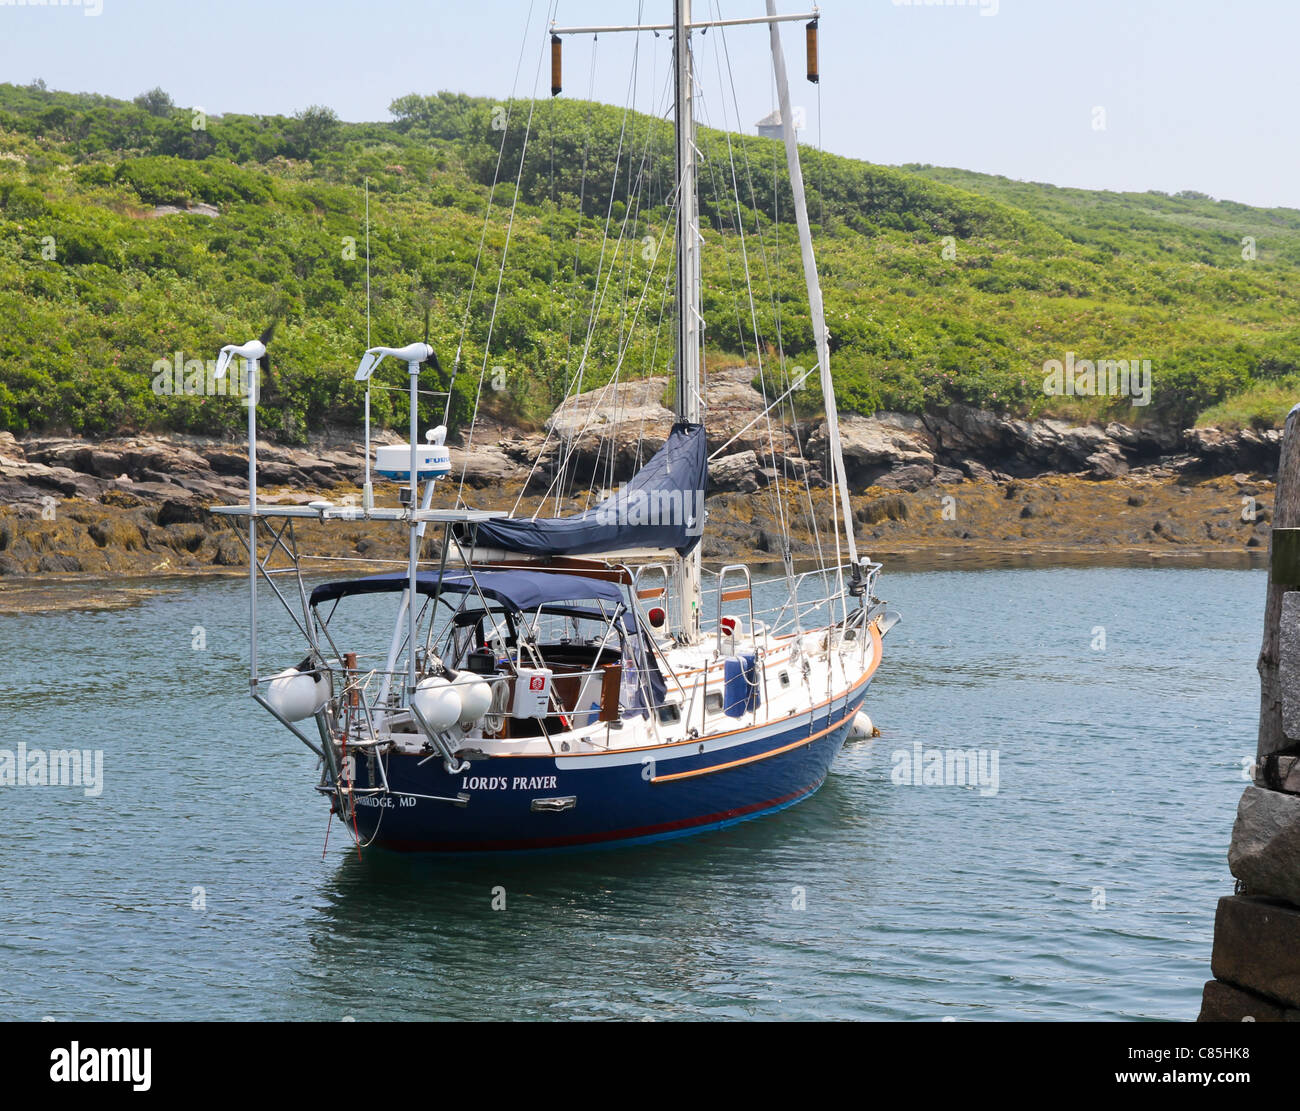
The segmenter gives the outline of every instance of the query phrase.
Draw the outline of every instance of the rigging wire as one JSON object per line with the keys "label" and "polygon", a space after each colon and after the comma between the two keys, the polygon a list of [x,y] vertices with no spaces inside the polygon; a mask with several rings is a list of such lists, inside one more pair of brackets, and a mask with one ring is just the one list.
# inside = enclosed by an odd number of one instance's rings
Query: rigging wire
{"label": "rigging wire", "polygon": [[[612,213],[612,191],[611,193],[611,208],[607,215],[602,236],[601,249],[601,256],[591,294],[593,305],[589,319],[589,327],[584,344],[584,350],[576,368],[569,376],[567,386],[564,393],[565,400],[575,398],[581,391],[581,385],[586,366],[586,356],[590,350],[591,334],[598,306],[598,299],[603,301],[603,296],[599,295],[599,274],[603,273],[604,257],[608,242],[608,227]],[[542,459],[550,445],[552,435],[556,435],[556,422],[553,417],[546,429],[546,435],[528,472],[516,498],[511,513],[519,512],[519,506],[523,499]],[[558,471],[547,487],[533,514],[534,521],[541,511],[542,505],[551,494],[552,490],[556,489],[556,479],[563,478],[564,467],[572,453],[572,447],[564,458],[562,466]],[[588,163],[584,152],[584,162],[582,162],[582,178],[580,199],[578,203],[580,210],[578,215],[581,221],[582,201],[586,193],[586,170],[588,170]],[[585,130],[590,143],[590,136],[594,129],[590,126],[591,114],[595,106],[593,100],[589,100],[588,109],[588,125]],[[576,444],[585,432],[591,417],[595,411],[594,403],[588,414],[588,419],[578,432],[578,436],[572,444]],[[573,271],[576,280],[579,272],[577,244],[575,241],[575,259],[573,259]],[[573,323],[573,316],[569,320],[569,332],[568,347],[572,347]],[[647,129],[646,142],[647,151],[649,151],[651,139],[653,135],[653,129]],[[565,366],[569,366],[569,353],[567,349],[564,359]],[[593,48],[593,73],[590,80],[594,82],[595,52]],[[573,302],[573,314],[577,312],[577,298]],[[627,112],[624,112],[624,128],[627,123]],[[559,495],[556,495],[556,506],[560,501]],[[617,168],[615,168],[615,182],[617,177]],[[593,95],[589,87],[589,96]],[[620,136],[620,153],[621,151],[621,134]]]}
{"label": "rigging wire", "polygon": [[[786,358],[781,311],[776,295],[776,284],[772,274],[780,272],[780,233],[779,184],[780,176],[778,150],[774,148],[772,178],[774,223],[772,256],[769,262],[767,243],[759,216],[760,209],[745,137],[742,130],[738,137],[749,195],[749,205],[754,214],[754,232],[759,244],[759,253],[768,287],[777,341],[779,361],[783,369],[782,382],[789,382],[789,376],[784,370]],[[805,464],[801,469],[804,492],[804,516],[812,536],[819,565],[825,567],[825,557],[808,470]],[[727,65],[732,97],[738,103],[734,82],[734,70],[731,63],[725,28],[722,32],[722,49]],[[789,401],[794,428],[795,443],[799,443],[797,414],[792,394]],[[789,547],[788,536],[783,538],[784,546]],[[784,429],[784,408],[781,422]]]}
{"label": "rigging wire", "polygon": [[[509,130],[509,107],[505,120],[492,181],[485,206],[482,226],[469,290],[467,296],[458,343],[453,362],[453,377],[459,368],[464,342],[466,336],[486,238],[495,199],[495,188],[499,181]],[[521,71],[528,34],[527,26],[531,23],[532,0],[525,24],[526,29],[521,45],[511,89],[510,103],[513,103]],[[552,18],[558,1],[554,0],[552,10]]]}
{"label": "rigging wire", "polygon": [[[768,397],[758,321],[753,295],[752,276],[750,271],[743,223],[740,219],[740,201],[729,129],[729,118],[724,97],[723,102],[723,130],[726,136],[732,183],[732,194],[734,198],[742,263],[754,337],[760,392],[765,403]],[[768,484],[767,496],[772,505],[781,535],[788,535],[783,500],[778,481]],[[762,416],[766,421],[768,436],[768,450],[775,474],[779,463],[770,417],[771,406],[765,404]],[[793,570],[788,561],[783,547],[782,558],[788,580],[793,584]],[[700,97],[707,120],[708,104],[706,98]],[[740,311],[739,298],[735,298],[738,318]],[[724,255],[729,257],[723,236]],[[712,167],[712,160],[705,155],[706,160]],[[715,60],[717,57],[717,47],[715,42]],[[721,68],[719,64],[719,77],[721,80]],[[737,117],[739,120],[739,108],[737,104]]]}
{"label": "rigging wire", "polygon": [[[614,262],[606,269],[604,259],[608,252],[609,228],[613,219],[612,204],[614,197],[612,189],[610,206],[608,210],[597,274],[597,286],[593,291],[593,303],[584,350],[566,396],[572,399],[580,393],[602,307],[612,285],[618,253],[626,240],[630,211],[626,209],[614,250]],[[630,346],[632,333],[629,332],[622,347],[618,352],[614,374],[591,401],[582,424],[574,436],[561,436],[567,447],[556,475],[551,481],[533,515],[534,520],[540,513],[542,504],[554,491],[557,514],[562,504],[569,466],[589,428],[605,395],[613,388],[616,397],[618,380]],[[635,180],[639,189],[644,186],[653,128],[648,128],[639,171]],[[630,103],[625,106],[617,161],[621,161],[631,107]],[[543,454],[539,452],[516,502],[517,508]],[[653,266],[638,302],[637,316],[646,296]],[[556,427],[556,422],[552,421],[543,445],[543,453]],[[595,475],[599,469],[599,453],[588,490],[589,501]],[[675,214],[678,194],[675,189],[669,215]],[[662,233],[661,240],[653,258],[656,263],[662,255]],[[666,79],[664,95],[666,101],[669,83]],[[665,225],[665,232],[671,225]]]}
{"label": "rigging wire", "polygon": [[[570,395],[580,392],[599,319],[613,274],[614,267],[626,230],[626,209],[612,260],[607,272],[605,267],[619,176],[634,91],[633,78],[631,74],[622,118],[618,144],[611,176],[610,190],[591,305],[583,348]],[[575,438],[572,449],[563,457],[556,481],[551,482],[555,491],[556,515],[561,513],[566,479],[566,467],[578,442]],[[636,36],[634,56],[640,51],[640,35]],[[593,400],[592,411],[596,408]]]}
{"label": "rigging wire", "polygon": [[[755,217],[755,227],[773,308],[774,323],[779,321],[772,272],[767,266],[765,246],[744,136],[739,117],[739,106],[725,29],[721,33],[721,52],[715,44],[715,59],[718,66],[720,85],[722,78],[722,58],[726,61],[727,81],[737,113],[737,131],[750,189],[751,203]],[[743,228],[739,181],[736,175],[735,155],[730,131],[727,131],[727,147],[736,204],[736,211],[751,319],[755,334],[761,391],[766,402],[767,396],[766,375],[749,264],[748,246]],[[793,559],[784,502],[778,481],[772,484],[781,536],[781,559],[788,581],[793,584]],[[784,451],[778,464],[769,405],[764,415],[773,467],[787,478],[791,478],[788,452]],[[816,516],[812,504],[811,488],[807,486],[807,467],[803,468],[808,505],[808,515],[820,563],[823,559],[820,538],[816,525]],[[783,385],[789,377],[785,370],[785,354],[778,322],[778,365],[781,370],[777,385]],[[773,172],[773,211],[779,215],[778,177]],[[784,420],[784,406],[780,410],[782,442],[788,445],[789,437]],[[786,391],[777,389],[778,402]],[[779,222],[775,236],[779,245]],[[793,441],[798,444],[797,432]]]}
{"label": "rigging wire", "polygon": [[[531,134],[536,102],[536,92],[545,49],[539,51],[533,86],[533,96],[530,104],[515,182],[515,186],[498,273],[497,282],[483,350],[483,359],[477,385],[470,426],[466,440],[456,504],[463,505],[463,490],[482,393],[482,389],[490,356],[491,342],[499,306],[501,293],[521,187],[523,171]],[[509,127],[509,109],[507,111],[497,168],[489,195],[489,213],[497,182]],[[526,29],[516,73],[516,83],[528,34]],[[531,2],[525,28],[531,25],[532,6]],[[552,21],[558,0],[554,0],[551,9]],[[514,86],[510,97],[514,100]],[[457,361],[461,354],[458,346]],[[482,240],[479,245],[481,259]],[[483,234],[486,235],[486,221]]]}
{"label": "rigging wire", "polygon": [[[645,279],[631,306],[634,267],[631,252],[636,246],[635,233],[641,226],[643,208],[648,209],[648,198],[655,182],[654,136],[660,120],[652,118],[648,125],[639,161],[632,153],[637,145],[634,138],[629,145],[629,127],[635,136],[635,121],[629,122],[641,85],[641,37],[638,33],[629,78],[627,99],[624,106],[601,237],[600,251],[596,261],[581,349],[575,356],[574,345],[579,299],[571,297],[568,332],[563,363],[568,381],[565,400],[579,398],[596,352],[596,336],[606,320],[611,329],[615,328],[612,301],[618,296],[615,365],[605,385],[594,394],[576,431],[556,432],[558,421],[549,422],[546,436],[514,503],[516,513],[554,434],[561,441],[561,456],[558,466],[533,514],[534,520],[553,493],[557,515],[561,512],[565,499],[573,493],[578,473],[574,464],[579,448],[599,411],[608,414],[604,399],[611,396],[615,415],[608,428],[617,430],[624,407],[632,402],[619,391],[619,384],[637,336],[637,325],[647,316],[656,265],[668,234],[676,236],[675,215],[679,198],[675,189],[670,196],[669,213],[674,217],[661,231],[655,257],[647,269]],[[776,342],[776,383],[788,388],[777,390],[776,401],[766,405],[761,418],[765,423],[769,454],[777,464],[776,430],[771,409],[776,408],[781,440],[786,446],[781,453],[778,475],[801,482],[804,508],[819,565],[824,569],[827,563],[808,466],[791,463],[790,444],[802,455],[799,433],[799,420],[792,391],[796,386],[787,363],[781,302],[776,289],[776,280],[781,271],[780,165],[775,148],[771,180],[773,194],[772,229],[765,234],[755,183],[754,173],[740,120],[740,107],[725,29],[720,28],[721,45],[714,39],[714,50],[720,88],[725,92],[729,87],[731,100],[721,97],[727,161],[723,165],[723,181],[729,166],[731,199],[723,206],[717,160],[698,147],[712,186],[716,208],[712,216],[727,268],[728,281],[736,311],[738,337],[746,363],[746,331],[752,331],[760,388],[766,402],[769,371],[753,285],[754,277],[750,255],[750,238],[756,239],[757,259],[768,286],[767,296]],[[590,126],[594,111],[594,89],[598,41],[594,36],[581,181],[579,195],[578,232],[575,236],[573,282],[578,284],[582,271],[581,236],[590,169],[591,142],[595,129]],[[529,136],[532,132],[536,93],[535,81],[534,104],[529,113],[514,195],[488,331],[475,406],[476,412],[489,357],[491,338],[499,304],[511,230],[518,205]],[[612,488],[620,446],[610,434],[598,437],[585,497],[589,506],[598,481],[602,478]],[[774,501],[774,514],[782,533],[782,561],[788,583],[794,577],[785,498],[780,482],[772,482],[767,493]],[[658,318],[652,342],[643,343],[643,371],[650,372],[655,368],[665,319],[672,274],[665,268],[659,300]],[[733,236],[736,240],[748,300],[749,328],[745,328],[728,241]],[[555,109],[550,112],[550,172],[552,201],[558,207],[555,166]],[[646,417],[643,412],[639,425],[634,457],[636,466],[642,464]],[[616,233],[614,208],[620,185],[624,185],[624,209]],[[492,188],[499,182],[505,147],[504,135]],[[735,105],[737,136],[732,140],[729,107]],[[822,121],[820,87],[818,93],[818,142],[820,147]],[[493,198],[490,193],[483,234],[485,238]],[[483,250],[482,238],[474,272],[476,281]],[[701,91],[699,96],[707,124],[708,104]],[[752,230],[746,228],[746,206],[752,214]],[[742,198],[742,180],[747,187],[748,204]],[[836,533],[836,561],[838,566],[839,542],[838,529]],[[793,428],[788,429],[786,421],[787,405]],[[462,466],[461,487],[463,493],[466,469]],[[651,88],[655,85],[653,60],[651,66]],[[766,353],[769,358],[774,353],[768,344]],[[824,197],[820,198],[824,222]],[[474,425],[471,421],[470,437],[472,442]],[[712,7],[716,11],[720,8],[715,0]]]}
{"label": "rigging wire", "polygon": [[[623,394],[619,387],[625,362],[632,343],[636,325],[648,296],[655,266],[661,255],[663,232],[654,247],[649,266],[628,327],[624,333],[623,323],[627,315],[627,298],[631,272],[631,259],[637,243],[636,233],[642,198],[648,187],[653,136],[656,118],[651,114],[647,120],[646,137],[635,179],[631,174],[632,166],[629,159],[629,190],[632,237],[625,255],[625,277],[620,313],[620,333],[615,367],[608,385],[613,396],[613,418],[609,423],[609,433],[600,438],[596,460],[589,479],[584,508],[590,506],[600,468],[599,464],[602,450],[607,443],[609,450],[606,471],[607,487],[613,487],[619,445],[615,442],[615,431],[619,428]],[[644,428],[644,417],[633,454],[640,459]],[[665,82],[664,95],[666,99],[668,86]]]}
{"label": "rigging wire", "polygon": [[592,123],[596,104],[594,90],[599,44],[599,36],[593,36],[592,57],[588,84],[586,125],[584,129],[584,146],[577,215],[578,227],[574,237],[574,251],[573,274],[570,292],[571,303],[563,365],[566,380],[569,374],[574,327],[577,316],[581,258],[582,226],[585,215],[585,205],[591,138],[594,130]]}
{"label": "rigging wire", "polygon": [[[552,481],[542,499],[549,497],[552,489],[556,489],[566,471],[569,461],[574,457],[583,438],[590,427],[605,395],[612,391],[617,395],[619,379],[627,351],[626,346],[620,353],[610,380],[596,391],[587,407],[585,417],[577,433],[569,439],[568,448],[556,477]],[[649,282],[653,272],[653,263],[638,301],[637,317],[648,291]],[[656,262],[662,253],[662,238],[666,235],[668,230],[666,225],[661,235],[660,247],[655,253]],[[540,503],[538,509],[532,516],[535,520],[540,510]],[[557,506],[561,498],[557,490]],[[671,210],[676,213],[676,203]]]}

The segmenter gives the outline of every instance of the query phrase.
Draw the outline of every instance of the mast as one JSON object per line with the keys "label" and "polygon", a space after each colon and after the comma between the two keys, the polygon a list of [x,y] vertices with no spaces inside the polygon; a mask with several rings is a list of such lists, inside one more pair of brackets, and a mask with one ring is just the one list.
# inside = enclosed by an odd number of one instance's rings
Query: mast
{"label": "mast", "polygon": [[[674,409],[678,422],[701,423],[703,415],[701,371],[701,346],[702,336],[700,240],[696,175],[697,170],[693,102],[694,73],[688,31],[691,21],[691,0],[674,0],[675,107],[674,114],[678,191],[676,301],[676,369]],[[700,635],[701,557],[699,544],[689,555],[677,559],[675,629],[686,642],[695,642]]]}
{"label": "mast", "polygon": [[787,161],[818,361],[826,415],[830,455],[835,479],[834,486],[841,509],[841,515],[849,562],[856,565],[858,560],[853,531],[853,517],[839,431],[837,408],[830,368],[828,340],[822,296],[816,265],[806,204],[805,190],[792,114],[784,55],[776,22],[775,0],[767,0],[772,54]]}

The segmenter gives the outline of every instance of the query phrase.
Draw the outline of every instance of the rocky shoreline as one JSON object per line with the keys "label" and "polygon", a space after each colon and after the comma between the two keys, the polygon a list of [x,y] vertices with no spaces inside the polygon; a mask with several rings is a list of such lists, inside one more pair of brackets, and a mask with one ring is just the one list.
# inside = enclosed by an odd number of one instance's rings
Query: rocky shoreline
{"label": "rocky shoreline", "polygon": [[[1024,421],[958,405],[937,414],[846,415],[840,423],[860,544],[875,556],[902,558],[910,566],[969,560],[1227,556],[1248,560],[1265,549],[1281,431],[1194,429],[1176,432],[1119,425],[1073,425],[1053,420]],[[246,499],[246,445],[190,436],[133,436],[93,442],[54,436],[15,437],[0,432],[0,593],[9,594],[23,580],[235,572],[248,558],[238,536],[206,508]],[[815,513],[796,514],[790,530],[795,558],[813,556],[816,532],[826,537],[832,509],[826,482],[826,429],[818,420],[783,425],[766,419],[750,368],[736,367],[713,372],[707,395],[711,460],[705,559],[778,560],[777,493],[798,506],[811,488]],[[453,477],[442,484],[441,499],[450,502],[463,470],[466,501],[497,508],[527,486],[521,507],[535,507],[562,469],[584,496],[624,481],[665,440],[672,423],[665,378],[654,378],[596,390],[567,401],[537,433],[480,419],[470,448],[453,444]],[[263,497],[298,502],[356,497],[362,480],[363,452],[352,432],[313,436],[305,449],[259,442],[259,475]],[[303,541],[328,543],[325,554],[365,560],[401,558],[399,530],[350,525],[341,530],[304,529]],[[394,490],[379,488],[378,498],[395,502]]]}

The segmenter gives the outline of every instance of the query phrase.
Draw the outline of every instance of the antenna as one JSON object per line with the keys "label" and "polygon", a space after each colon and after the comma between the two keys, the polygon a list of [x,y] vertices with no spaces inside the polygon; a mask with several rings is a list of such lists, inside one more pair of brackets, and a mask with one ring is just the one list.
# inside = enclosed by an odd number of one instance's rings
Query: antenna
{"label": "antenna", "polygon": [[[365,474],[363,490],[363,508],[368,511],[373,507],[373,486],[371,477],[370,414],[371,386],[367,376],[364,403],[364,432]],[[366,260],[366,302],[367,350],[371,345],[370,243],[370,227],[367,176],[364,180],[365,196],[365,238]]]}
{"label": "antenna", "polygon": [[371,276],[370,231],[369,205],[368,194],[368,176],[364,179],[365,197],[365,239],[366,261],[366,303],[367,325],[367,348],[371,348],[371,297],[370,280]]}

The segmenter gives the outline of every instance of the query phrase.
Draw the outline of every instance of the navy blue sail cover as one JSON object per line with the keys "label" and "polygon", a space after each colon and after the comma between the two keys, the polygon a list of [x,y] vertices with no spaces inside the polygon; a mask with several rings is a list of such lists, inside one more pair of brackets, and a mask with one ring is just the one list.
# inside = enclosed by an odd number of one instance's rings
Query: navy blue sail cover
{"label": "navy blue sail cover", "polygon": [[605,501],[574,516],[560,518],[512,519],[486,522],[476,527],[475,545],[534,555],[571,556],[636,549],[674,550],[684,556],[700,542],[704,521],[704,499],[707,487],[707,453],[705,431],[702,425],[678,424],[664,445],[631,480]]}

